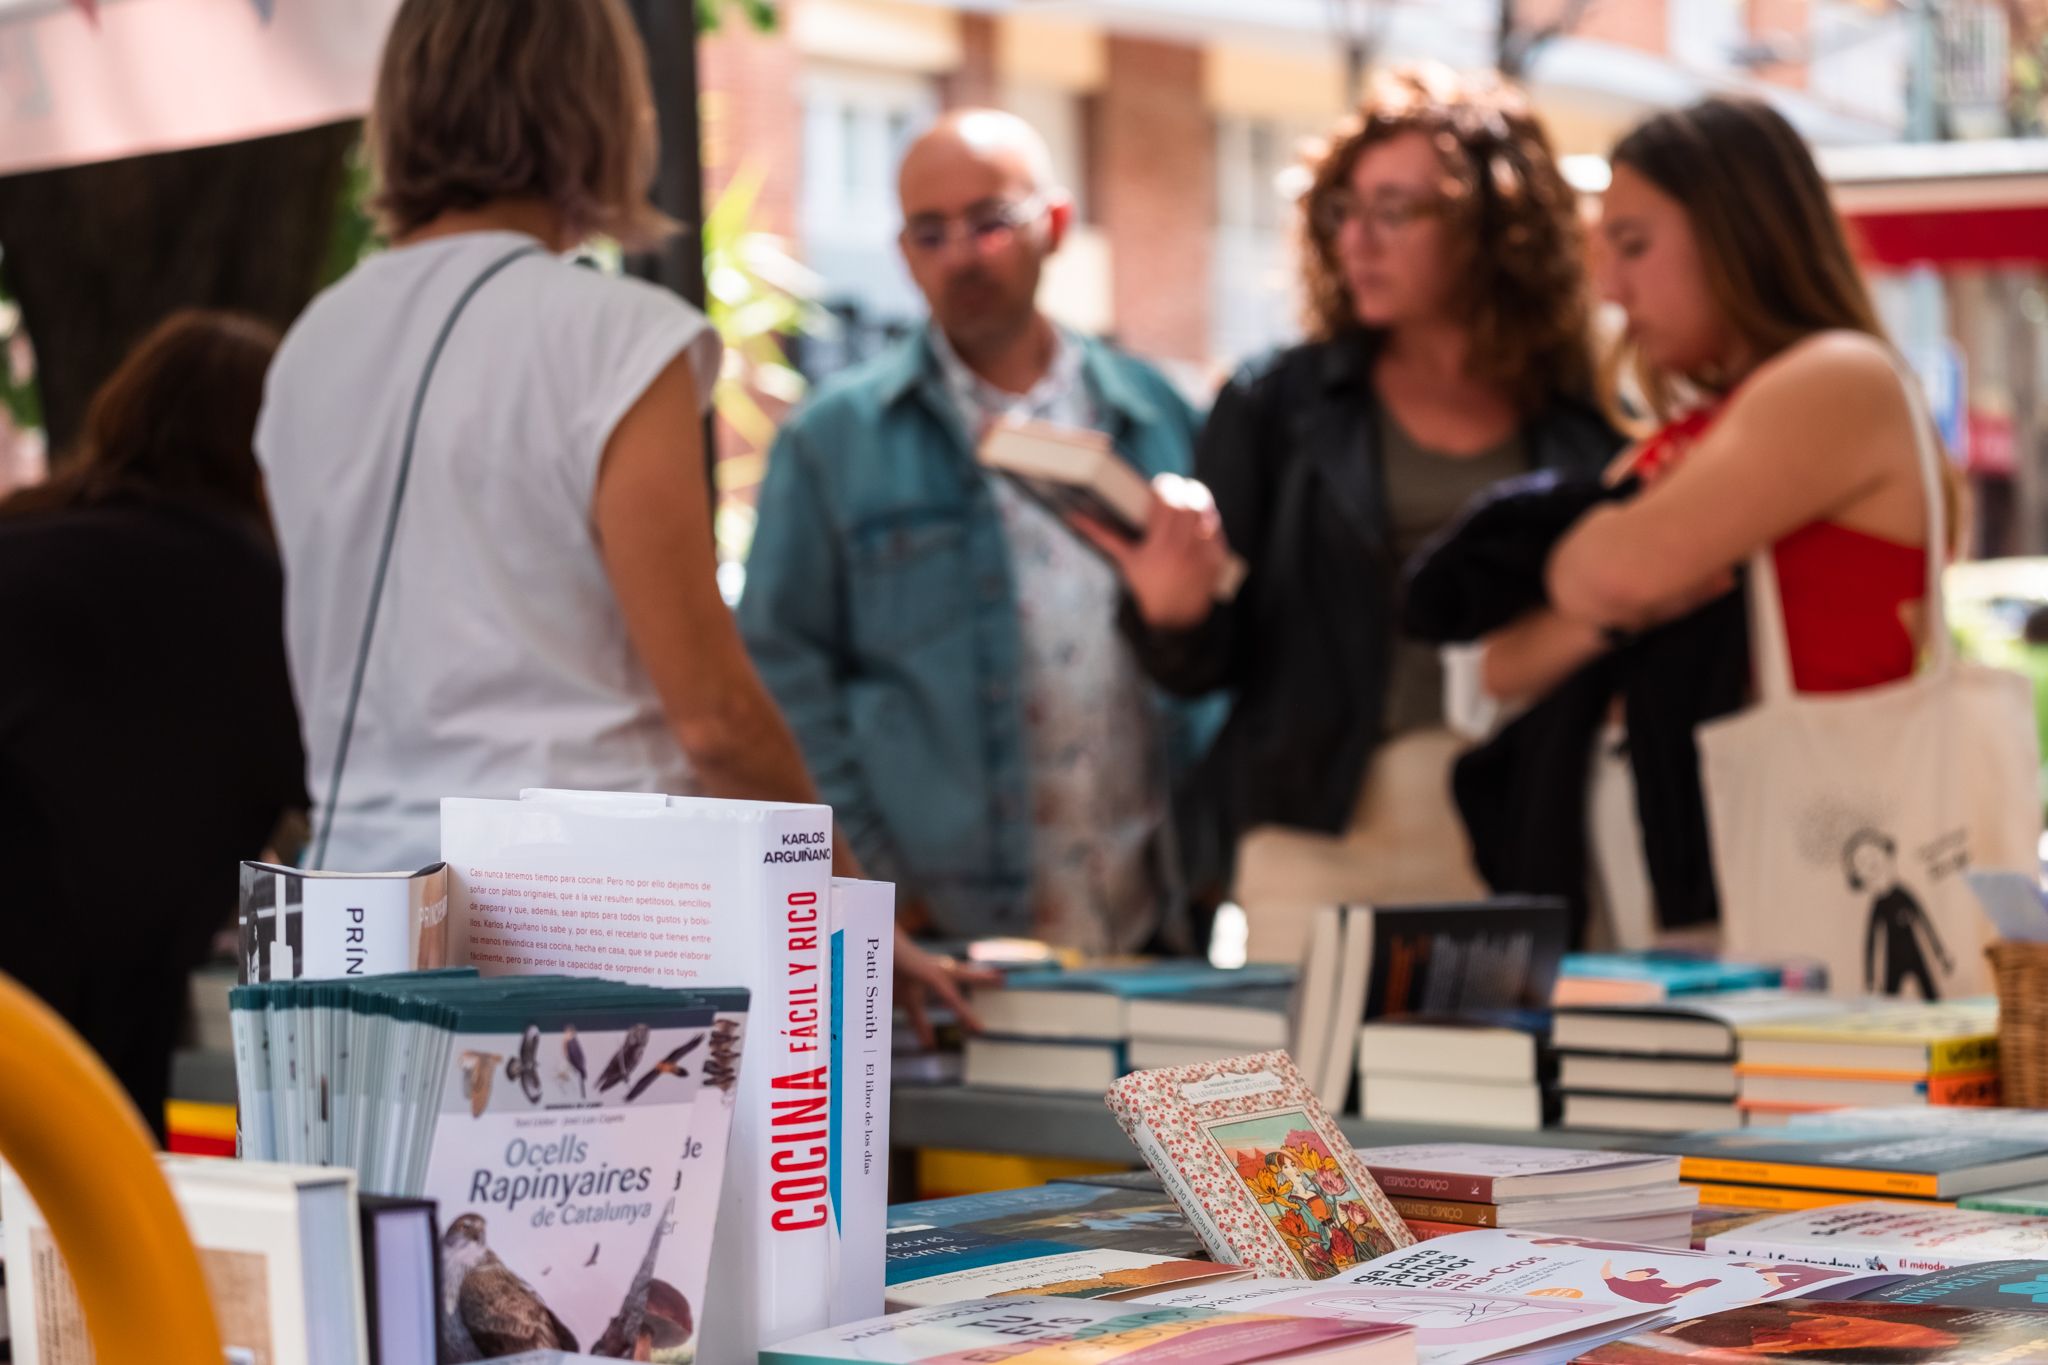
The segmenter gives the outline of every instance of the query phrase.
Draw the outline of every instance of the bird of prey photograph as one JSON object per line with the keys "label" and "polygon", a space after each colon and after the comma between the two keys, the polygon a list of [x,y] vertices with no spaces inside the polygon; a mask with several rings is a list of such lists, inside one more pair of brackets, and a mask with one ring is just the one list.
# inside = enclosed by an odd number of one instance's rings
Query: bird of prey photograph
{"label": "bird of prey photograph", "polygon": [[634,1024],[627,1032],[619,1048],[607,1064],[599,1079],[598,1088],[601,1094],[629,1080],[644,1053],[651,1034],[650,1027],[644,1024]]}
{"label": "bird of prey photograph", "polygon": [[538,1104],[543,1094],[538,1059],[540,1032],[537,1026],[529,1024],[523,1034],[518,1057],[507,1061],[506,1072],[508,1079],[517,1080],[528,1102]]}
{"label": "bird of prey photograph", "polygon": [[442,1238],[443,1310],[443,1341],[472,1343],[480,1358],[493,1358],[530,1351],[553,1350],[575,1353],[580,1349],[576,1339],[535,1290],[488,1247],[485,1220],[475,1213],[465,1213],[452,1223]]}
{"label": "bird of prey photograph", "polygon": [[687,1069],[680,1065],[681,1059],[693,1051],[702,1043],[704,1035],[698,1034],[676,1048],[652,1067],[634,1085],[625,1096],[628,1103],[637,1098],[644,1092],[662,1075],[685,1077],[689,1074]]}
{"label": "bird of prey photograph", "polygon": [[587,1098],[587,1076],[585,1056],[574,1025],[564,1025],[562,1033],[563,1045],[566,1061],[577,1077],[580,1098]]}
{"label": "bird of prey photograph", "polygon": [[473,1116],[481,1117],[488,1105],[498,1062],[503,1059],[500,1055],[466,1050],[461,1054],[460,1063],[470,1101]]}

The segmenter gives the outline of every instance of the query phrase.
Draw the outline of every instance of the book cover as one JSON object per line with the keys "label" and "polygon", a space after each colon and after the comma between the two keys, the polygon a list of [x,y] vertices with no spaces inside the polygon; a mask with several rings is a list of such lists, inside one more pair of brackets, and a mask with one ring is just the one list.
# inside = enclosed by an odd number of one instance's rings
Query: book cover
{"label": "book cover", "polygon": [[833,1154],[832,1204],[838,1229],[831,1321],[852,1321],[872,1317],[884,1311],[884,1237],[888,1222],[889,1110],[893,1032],[893,988],[895,889],[890,883],[835,878],[832,885],[830,940],[833,1091],[829,1144]]}
{"label": "book cover", "polygon": [[1105,1099],[1121,1126],[1185,1211],[1215,1259],[1268,1275],[1319,1279],[1411,1242],[1413,1237],[1285,1053],[1271,1051],[1194,1067],[1135,1073],[1113,1084]]}
{"label": "book cover", "polygon": [[1667,1365],[1675,1359],[1709,1360],[1727,1365],[1795,1360],[1824,1365],[1955,1365],[1968,1361],[2017,1361],[2038,1359],[2048,1348],[2048,1323],[2036,1315],[1875,1303],[1821,1303],[1796,1301],[1751,1305],[1668,1326],[1601,1347],[1579,1358],[1577,1365]]}
{"label": "book cover", "polygon": [[[158,1162],[190,1232],[225,1347],[249,1365],[315,1365],[323,1360],[364,1360],[369,1340],[359,1286],[362,1273],[354,1172],[344,1170],[161,1155]],[[93,1365],[96,1359],[75,1285],[43,1215],[11,1168],[0,1167],[0,1202],[5,1208],[6,1307],[14,1365]]]}
{"label": "book cover", "polygon": [[1417,1360],[1424,1365],[1471,1365],[1540,1349],[1561,1354],[1572,1347],[1606,1339],[1655,1319],[1656,1311],[1631,1305],[1601,1304],[1561,1297],[1523,1297],[1400,1287],[1301,1283],[1287,1280],[1248,1280],[1237,1283],[1181,1288],[1145,1296],[1144,1302],[1242,1312],[1275,1313],[1403,1326],[1415,1332]]}
{"label": "book cover", "polygon": [[1563,1228],[1568,1224],[1586,1224],[1649,1218],[1680,1211],[1689,1214],[1701,1201],[1696,1189],[1674,1182],[1664,1185],[1553,1199],[1523,1200],[1498,1204],[1436,1199],[1406,1198],[1390,1194],[1391,1201],[1412,1227],[1417,1219],[1477,1227],[1542,1227]]}
{"label": "book cover", "polygon": [[1846,1268],[1822,1267],[1788,1259],[1734,1258],[1699,1251],[1529,1229],[1481,1230],[1430,1240],[1342,1273],[1333,1283],[1559,1299],[1663,1311],[1692,1316],[1765,1299],[1796,1296],[1843,1296],[1869,1286],[1871,1277]]}
{"label": "book cover", "polygon": [[926,1227],[1099,1249],[1113,1249],[1184,1258],[1203,1255],[1203,1241],[1188,1222],[1178,1203],[1154,1183],[1150,1190],[1058,1181],[1043,1185],[895,1205],[887,1211],[891,1228]]}
{"label": "book cover", "polygon": [[746,1064],[741,1068],[717,1221],[720,1251],[713,1262],[698,1356],[706,1365],[751,1365],[758,1346],[829,1322],[834,1249],[831,1201],[828,912],[832,842],[829,808],[635,794],[531,791],[514,801],[451,799],[442,804],[442,853],[454,877],[451,904],[458,952],[490,976],[562,972],[673,986],[740,985],[752,990]]}
{"label": "book cover", "polygon": [[1860,1301],[2041,1313],[2048,1313],[2048,1260],[2005,1260],[1934,1272],[1874,1288],[1857,1296]]}
{"label": "book cover", "polygon": [[361,1194],[358,1201],[369,1365],[434,1365],[438,1355],[440,1282],[437,1208],[432,1200]]}
{"label": "book cover", "polygon": [[358,874],[318,872],[247,860],[241,865],[238,910],[238,973],[241,984],[303,978],[361,977],[441,967],[451,962],[448,925],[449,879],[445,863],[436,863],[413,872]]}
{"label": "book cover", "polygon": [[902,1227],[887,1233],[887,1302],[891,1309],[934,1306],[963,1300],[1025,1295],[1094,1299],[1128,1297],[1180,1283],[1242,1277],[1243,1271],[1211,1261],[1158,1256],[1132,1251],[1080,1247],[1049,1241],[1026,1241],[955,1229]]}
{"label": "book cover", "polygon": [[447,1365],[545,1348],[619,1357],[686,1339],[696,1307],[661,1273],[664,1238],[679,1231],[678,1192],[701,1082],[690,1069],[701,1065],[718,1012],[707,1006],[645,1006],[645,1013],[592,1019],[590,1013],[561,1003],[542,1005],[516,997],[458,1006],[450,1049],[442,1072],[422,1192],[438,1204],[442,1233],[442,1360]]}
{"label": "book cover", "polygon": [[1868,1202],[1786,1213],[1711,1238],[1707,1250],[1733,1256],[1760,1256],[1893,1273],[1921,1273],[1992,1261],[2048,1258],[2048,1218],[1984,1212],[1937,1206],[1918,1207],[1894,1202]]}
{"label": "book cover", "polygon": [[1381,1188],[1390,1196],[1462,1201],[1482,1204],[1677,1183],[1680,1168],[1676,1158],[1604,1151],[1467,1143],[1439,1143],[1357,1149],[1357,1153]]}
{"label": "book cover", "polygon": [[1745,1185],[1782,1185],[1826,1190],[1940,1199],[2015,1185],[2048,1173],[2048,1141],[2005,1136],[1992,1129],[1983,1137],[1960,1131],[1901,1136],[1873,1130],[1837,1130],[1817,1125],[1698,1133],[1646,1141],[1644,1149],[1680,1154],[1682,1174],[1686,1180]]}
{"label": "book cover", "polygon": [[1379,1324],[1096,1300],[1018,1297],[975,1300],[908,1311],[807,1335],[762,1350],[759,1365],[953,1365],[1010,1360],[1029,1365],[1058,1361],[1113,1365],[1120,1361],[1171,1361],[1178,1365],[1249,1365],[1330,1351],[1338,1346],[1390,1342],[1398,1348],[1392,1360],[1412,1359],[1412,1342],[1404,1329]]}

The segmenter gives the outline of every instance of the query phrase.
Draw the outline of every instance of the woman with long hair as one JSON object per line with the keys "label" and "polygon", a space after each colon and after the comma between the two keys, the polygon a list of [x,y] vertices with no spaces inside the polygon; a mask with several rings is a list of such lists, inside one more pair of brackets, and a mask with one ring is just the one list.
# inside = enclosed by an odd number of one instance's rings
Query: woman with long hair
{"label": "woman with long hair", "polygon": [[[648,202],[657,138],[644,51],[622,0],[404,0],[385,42],[370,120],[379,212],[392,242],[316,299],[287,335],[273,367],[257,437],[288,571],[287,638],[306,719],[315,866],[360,870],[409,868],[438,857],[440,799],[457,795],[510,798],[526,787],[673,792],[808,802],[816,793],[789,730],[751,665],[716,581],[703,419],[718,372],[719,342],[703,315],[666,289],[573,264],[566,253],[596,235],[644,248],[674,229]],[[945,967],[906,942],[897,948],[912,1005],[925,984],[957,1000]]]}
{"label": "woman with long hair", "polygon": [[98,1052],[159,1133],[172,1049],[184,1014],[189,973],[206,959],[213,933],[234,915],[238,860],[262,854],[286,812],[304,808],[302,748],[284,657],[281,572],[272,546],[251,438],[276,334],[253,318],[184,311],[152,330],[93,397],[79,438],[51,479],[0,501],[0,634],[7,661],[0,673],[0,865],[7,869],[0,909],[0,967],[46,999]]}
{"label": "woman with long hair", "polygon": [[[1486,691],[1510,703],[1539,697],[1608,653],[1728,595],[1738,565],[1768,549],[1778,577],[1795,685],[1802,692],[1849,692],[1911,675],[1917,658],[1916,620],[1927,584],[1927,508],[1912,416],[1899,372],[1809,149],[1780,114],[1759,100],[1716,98],[1650,118],[1617,143],[1601,226],[1604,291],[1627,317],[1623,371],[1656,425],[1611,471],[1642,490],[1589,511],[1559,543],[1548,564],[1549,604],[1489,640],[1483,670]],[[1681,909],[1665,894],[1630,910],[1615,899],[1617,942],[1633,948],[1670,931],[1712,926],[1713,902],[1709,883]],[[1594,818],[1594,869],[1610,885],[1641,885],[1635,830]]]}
{"label": "woman with long hair", "polygon": [[[1221,393],[1197,452],[1197,477],[1215,497],[1211,508],[1196,489],[1165,500],[1142,543],[1096,538],[1120,565],[1131,595],[1127,621],[1155,678],[1186,695],[1229,688],[1236,702],[1218,742],[1190,789],[1198,866],[1249,911],[1256,956],[1293,956],[1304,911],[1330,902],[1451,897],[1480,891],[1447,786],[1458,742],[1445,727],[1440,653],[1397,628],[1400,566],[1474,495],[1501,479],[1536,469],[1599,470],[1621,443],[1594,406],[1578,203],[1523,97],[1496,81],[1420,67],[1383,76],[1315,158],[1302,208],[1300,254],[1311,341],[1248,365]],[[1233,601],[1213,600],[1218,568],[1234,550],[1250,570]]]}

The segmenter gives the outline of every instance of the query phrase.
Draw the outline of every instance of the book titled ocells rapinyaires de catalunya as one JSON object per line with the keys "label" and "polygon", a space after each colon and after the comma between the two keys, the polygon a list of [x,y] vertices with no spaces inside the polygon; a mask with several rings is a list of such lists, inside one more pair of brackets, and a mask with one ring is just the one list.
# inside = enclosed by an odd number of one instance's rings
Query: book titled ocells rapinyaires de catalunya
{"label": "book titled ocells rapinyaires de catalunya", "polygon": [[1215,1259],[1269,1276],[1320,1279],[1413,1242],[1414,1238],[1285,1053],[1272,1051],[1195,1066],[1133,1073],[1111,1087],[1106,1100],[1126,1133],[1181,1205]]}

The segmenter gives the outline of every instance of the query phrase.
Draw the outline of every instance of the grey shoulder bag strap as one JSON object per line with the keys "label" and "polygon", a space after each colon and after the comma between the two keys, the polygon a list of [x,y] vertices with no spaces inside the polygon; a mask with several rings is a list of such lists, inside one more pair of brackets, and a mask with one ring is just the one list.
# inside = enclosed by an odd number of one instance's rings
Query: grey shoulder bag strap
{"label": "grey shoulder bag strap", "polygon": [[454,327],[471,300],[484,285],[519,258],[542,253],[538,245],[526,245],[498,257],[471,282],[458,297],[431,345],[409,412],[394,488],[392,493],[353,669],[336,751],[309,868],[323,870],[342,778],[350,747],[380,603],[388,573],[413,458],[418,428],[431,379]]}

